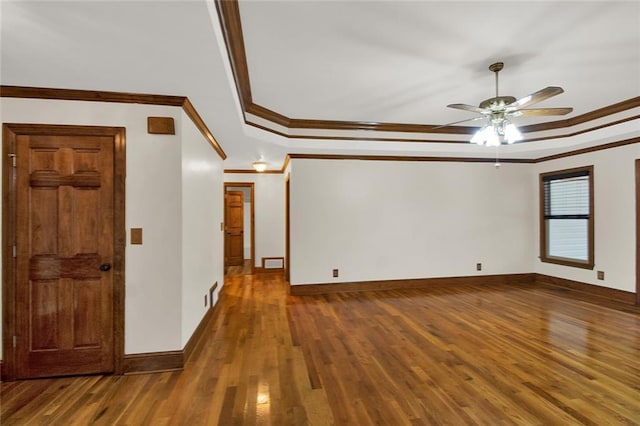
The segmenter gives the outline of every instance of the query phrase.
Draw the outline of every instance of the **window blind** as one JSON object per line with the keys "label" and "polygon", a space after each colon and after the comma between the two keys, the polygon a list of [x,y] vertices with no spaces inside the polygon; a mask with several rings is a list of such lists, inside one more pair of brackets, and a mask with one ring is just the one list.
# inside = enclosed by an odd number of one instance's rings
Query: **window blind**
{"label": "window blind", "polygon": [[544,218],[546,222],[547,246],[547,256],[567,258],[588,261],[589,234],[588,225],[590,217],[590,195],[589,174],[586,170],[575,174],[550,176],[543,179],[544,191]]}

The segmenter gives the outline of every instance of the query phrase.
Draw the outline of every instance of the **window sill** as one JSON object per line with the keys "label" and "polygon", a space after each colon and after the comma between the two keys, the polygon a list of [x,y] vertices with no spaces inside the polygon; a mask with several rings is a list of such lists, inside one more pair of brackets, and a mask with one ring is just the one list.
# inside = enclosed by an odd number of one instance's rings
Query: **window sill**
{"label": "window sill", "polygon": [[546,263],[551,263],[571,267],[593,270],[595,265],[593,262],[585,261],[581,261],[573,259],[568,258],[554,257],[545,257],[541,256],[539,261]]}

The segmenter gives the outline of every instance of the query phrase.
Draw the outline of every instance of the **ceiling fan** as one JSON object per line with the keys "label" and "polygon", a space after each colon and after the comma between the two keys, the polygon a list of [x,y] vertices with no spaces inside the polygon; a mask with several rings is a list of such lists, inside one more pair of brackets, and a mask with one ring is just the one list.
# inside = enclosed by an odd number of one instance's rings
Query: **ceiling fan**
{"label": "ceiling fan", "polygon": [[451,104],[446,107],[479,113],[482,116],[447,124],[449,125],[485,119],[488,123],[475,133],[470,142],[481,145],[496,146],[501,144],[501,139],[510,144],[522,140],[522,136],[515,125],[509,120],[514,117],[524,117],[543,116],[566,115],[574,109],[570,107],[558,108],[539,108],[531,109],[527,107],[565,92],[561,87],[550,86],[519,99],[512,96],[499,96],[498,74],[505,65],[501,62],[497,62],[489,66],[489,70],[495,73],[496,96],[481,102],[478,107],[466,104]]}

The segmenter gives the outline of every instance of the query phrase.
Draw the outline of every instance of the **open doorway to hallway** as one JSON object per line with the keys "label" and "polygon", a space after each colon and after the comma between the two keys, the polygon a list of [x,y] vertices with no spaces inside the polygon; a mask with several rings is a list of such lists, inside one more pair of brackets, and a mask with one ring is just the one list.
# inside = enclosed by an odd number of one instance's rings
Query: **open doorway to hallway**
{"label": "open doorway to hallway", "polygon": [[224,187],[225,191],[224,202],[225,206],[224,241],[224,263],[226,275],[245,275],[254,273],[255,257],[255,214],[254,191],[254,183],[238,182],[225,182]]}

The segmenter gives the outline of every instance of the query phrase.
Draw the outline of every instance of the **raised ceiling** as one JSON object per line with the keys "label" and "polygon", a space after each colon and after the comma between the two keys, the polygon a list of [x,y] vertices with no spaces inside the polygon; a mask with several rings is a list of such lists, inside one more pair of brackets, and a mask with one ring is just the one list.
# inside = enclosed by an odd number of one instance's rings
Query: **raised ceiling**
{"label": "raised ceiling", "polygon": [[249,168],[250,163],[263,155],[272,168],[279,168],[286,153],[483,156],[486,150],[468,144],[468,127],[431,129],[436,126],[473,117],[471,113],[445,108],[450,103],[476,104],[494,95],[494,75],[486,69],[490,63],[501,60],[506,66],[500,75],[500,94],[521,97],[547,86],[562,86],[566,93],[542,102],[539,107],[574,107],[574,112],[549,125],[550,118],[518,120],[528,130],[526,143],[502,148],[506,157],[531,158],[600,143],[640,132],[637,117],[640,113],[640,2],[634,1],[284,1],[198,1],[166,2],[2,2],[2,57],[0,83],[10,85],[118,91],[188,96],[227,153],[226,168]]}

